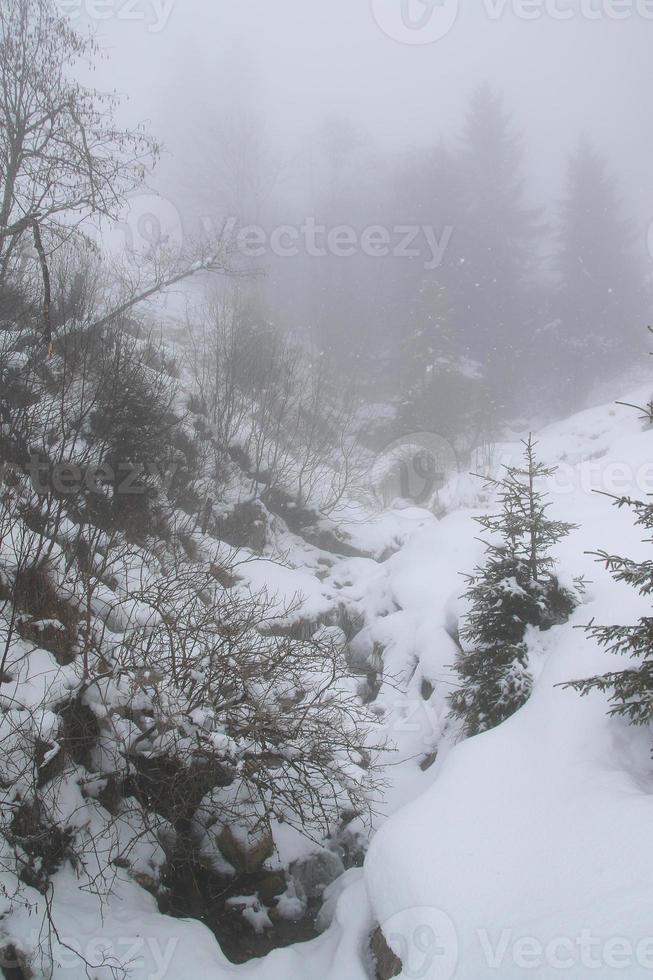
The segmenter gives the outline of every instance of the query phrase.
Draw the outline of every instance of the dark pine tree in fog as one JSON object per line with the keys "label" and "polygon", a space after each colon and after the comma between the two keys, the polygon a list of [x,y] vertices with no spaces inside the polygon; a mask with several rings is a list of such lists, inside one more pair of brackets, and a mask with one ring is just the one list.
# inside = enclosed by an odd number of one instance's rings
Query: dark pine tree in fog
{"label": "dark pine tree in fog", "polygon": [[393,221],[396,225],[429,226],[440,236],[447,227],[453,230],[440,265],[436,268],[426,268],[427,254],[421,260],[396,262],[384,283],[398,348],[404,344],[406,336],[427,326],[432,314],[432,297],[437,290],[444,289],[448,292],[457,264],[457,231],[460,224],[460,207],[463,185],[458,157],[442,141],[431,147],[412,154],[405,160],[395,175],[390,191],[390,203]]}
{"label": "dark pine tree in fog", "polygon": [[521,353],[528,344],[528,289],[533,260],[533,249],[538,230],[538,213],[525,207],[521,173],[521,141],[512,131],[510,118],[504,109],[500,97],[484,85],[472,97],[462,138],[460,164],[464,182],[461,225],[457,243],[458,263],[454,301],[457,320],[471,349],[487,368],[488,378],[497,392],[499,401],[506,403],[508,383],[514,393],[514,377]]}
{"label": "dark pine tree in fog", "polygon": [[409,324],[401,341],[400,352],[405,379],[404,384],[405,395],[411,402],[420,401],[439,367],[452,365],[455,359],[455,341],[450,309],[446,289],[424,280],[408,308]]}
{"label": "dark pine tree in fog", "polygon": [[560,329],[559,362],[565,368],[562,378],[566,390],[576,396],[596,378],[627,362],[634,349],[635,341],[646,307],[643,271],[634,253],[632,229],[622,213],[615,182],[609,173],[605,161],[587,141],[583,140],[569,163],[566,195],[562,204],[560,238],[556,265],[560,277],[558,312]]}

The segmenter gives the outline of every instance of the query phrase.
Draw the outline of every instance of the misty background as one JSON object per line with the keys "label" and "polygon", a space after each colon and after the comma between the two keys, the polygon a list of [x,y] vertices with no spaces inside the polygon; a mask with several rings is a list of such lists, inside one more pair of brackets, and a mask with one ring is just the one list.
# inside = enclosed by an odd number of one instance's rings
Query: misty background
{"label": "misty background", "polygon": [[[648,241],[652,212],[649,21],[634,3],[627,18],[618,21],[603,4],[572,3],[574,18],[524,20],[510,4],[498,17],[485,4],[463,5],[451,30],[435,43],[407,44],[387,35],[368,0],[328,2],[178,0],[157,13],[144,2],[142,20],[117,17],[91,23],[106,57],[94,75],[93,84],[131,95],[122,113],[126,124],[145,120],[165,147],[149,189],[161,198],[138,198],[126,222],[132,235],[201,234],[203,228],[256,225],[265,230],[266,245],[251,263],[264,274],[254,282],[232,286],[260,316],[304,339],[314,350],[330,352],[356,379],[365,401],[395,403],[405,429],[448,431],[471,413],[485,423],[557,415],[587,403],[602,381],[628,371],[646,347],[651,257]],[[302,230],[307,219],[327,230],[349,226],[359,238],[350,255],[308,255]],[[366,228],[387,229],[391,255],[364,255],[359,240]],[[298,246],[284,258],[269,243],[275,228],[297,228]],[[401,237],[395,229],[414,226],[416,255],[391,254]],[[422,230],[426,227],[443,252],[436,257]]]}

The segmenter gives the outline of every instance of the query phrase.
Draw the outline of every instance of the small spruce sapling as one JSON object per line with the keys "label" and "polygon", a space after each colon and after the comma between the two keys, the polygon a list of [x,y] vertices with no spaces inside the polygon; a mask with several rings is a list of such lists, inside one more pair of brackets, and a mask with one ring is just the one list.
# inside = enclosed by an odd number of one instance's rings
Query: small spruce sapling
{"label": "small spruce sapling", "polygon": [[549,503],[539,484],[556,470],[536,460],[533,438],[524,442],[524,461],[522,466],[507,466],[502,479],[485,479],[486,488],[497,493],[500,506],[498,513],[475,519],[492,538],[482,541],[486,546],[486,561],[467,578],[469,588],[465,594],[470,610],[460,634],[468,649],[462,651],[455,666],[461,685],[450,697],[452,712],[463,721],[465,734],[471,736],[495,727],[521,707],[531,694],[532,679],[528,669],[525,635],[529,625],[545,630],[566,621],[576,605],[576,594],[561,586],[555,574],[550,549],[576,526],[549,518]]}

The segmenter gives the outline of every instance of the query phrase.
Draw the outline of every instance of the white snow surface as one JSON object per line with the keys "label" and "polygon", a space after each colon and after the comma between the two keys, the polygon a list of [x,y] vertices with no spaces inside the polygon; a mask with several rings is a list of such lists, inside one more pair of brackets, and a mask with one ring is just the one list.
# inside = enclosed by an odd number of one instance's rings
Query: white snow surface
{"label": "white snow surface", "polygon": [[[485,977],[650,976],[653,971],[653,930],[649,913],[653,891],[653,858],[649,830],[653,813],[653,771],[650,757],[651,731],[630,729],[623,721],[606,717],[606,698],[599,694],[583,699],[557,684],[625,666],[575,628],[590,621],[629,623],[648,611],[648,604],[627,587],[617,585],[586,551],[599,548],[635,557],[647,554],[629,510],[618,511],[592,489],[641,497],[653,490],[653,434],[630,409],[612,405],[590,410],[539,434],[539,457],[563,467],[554,479],[553,514],[582,526],[558,546],[560,565],[567,575],[586,575],[591,580],[585,600],[569,623],[533,638],[530,655],[537,678],[534,694],[524,708],[497,729],[445,751],[427,790],[387,822],[374,837],[365,866],[366,889],[375,915],[392,945],[403,950],[403,975],[474,980]],[[648,389],[631,394],[626,401],[648,402]],[[460,516],[443,520],[440,532]]]}
{"label": "white snow surface", "polygon": [[[605,696],[581,697],[556,685],[622,665],[575,628],[590,621],[627,623],[648,612],[648,604],[628,587],[617,585],[588,552],[599,548],[641,558],[650,553],[627,508],[619,511],[594,490],[641,496],[653,491],[653,434],[631,409],[609,404],[586,411],[538,433],[539,457],[562,468],[551,481],[553,516],[581,525],[557,547],[563,578],[585,575],[589,582],[584,600],[568,624],[530,636],[531,667],[537,682],[529,703],[506,723],[484,735],[460,743],[446,718],[446,698],[452,687],[456,623],[463,610],[461,572],[471,571],[483,552],[473,517],[488,506],[480,488],[461,478],[461,507],[440,520],[424,512],[388,515],[363,531],[371,554],[382,555],[391,541],[404,541],[388,560],[342,559],[325,568],[310,548],[284,571],[262,560],[243,565],[242,576],[255,590],[265,584],[287,596],[302,594],[309,614],[321,615],[335,597],[360,613],[364,625],[351,653],[357,657],[382,656],[385,680],[375,704],[397,751],[388,754],[388,786],[364,869],[347,871],[328,891],[322,919],[331,923],[318,939],[278,951],[243,966],[229,965],[213,935],[200,922],[163,917],[150,895],[120,872],[112,895],[106,903],[79,889],[72,869],[57,874],[53,978],[76,980],[89,975],[65,944],[80,948],[96,966],[90,975],[103,980],[118,959],[137,980],[186,980],[190,977],[251,980],[360,980],[375,976],[369,953],[369,934],[380,924],[388,943],[402,956],[404,978],[472,980],[494,977],[643,977],[653,975],[653,775],[650,731],[632,728],[606,714]],[[3,918],[0,899],[0,936],[25,951],[33,949],[40,916],[28,907]],[[31,660],[29,686],[37,689],[51,665]],[[520,451],[519,443],[497,446],[495,462],[513,460]],[[649,388],[626,395],[627,402],[647,403]],[[44,899],[32,892],[34,907]]]}

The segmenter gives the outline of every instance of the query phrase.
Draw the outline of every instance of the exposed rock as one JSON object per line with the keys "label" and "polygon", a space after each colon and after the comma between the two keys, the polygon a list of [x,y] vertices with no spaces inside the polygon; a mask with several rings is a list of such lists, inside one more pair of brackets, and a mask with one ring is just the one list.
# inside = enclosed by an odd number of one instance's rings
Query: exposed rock
{"label": "exposed rock", "polygon": [[364,675],[357,687],[357,692],[363,703],[367,705],[372,705],[376,700],[382,687],[383,675],[370,669]]}
{"label": "exposed rock", "polygon": [[266,905],[270,905],[274,899],[283,894],[287,888],[287,883],[285,874],[282,870],[277,872],[271,872],[263,877],[258,885],[257,893],[261,901]]}
{"label": "exposed rock", "polygon": [[21,638],[44,650],[51,652],[62,667],[69,664],[75,659],[75,650],[66,628],[59,620],[34,620],[26,616],[21,616],[16,619],[16,631]]}
{"label": "exposed rock", "polygon": [[66,754],[77,764],[92,770],[92,754],[100,734],[99,720],[88,706],[81,703],[78,697],[59,707],[58,712],[62,720],[63,726],[61,742]]}
{"label": "exposed rock", "polygon": [[221,831],[218,840],[218,845],[222,854],[231,865],[238,871],[242,873],[252,873],[259,870],[267,859],[274,853],[274,842],[268,831],[253,834],[244,832],[235,832],[229,825],[225,825]]}
{"label": "exposed rock", "polygon": [[[203,865],[189,861],[189,852],[167,866],[164,878],[164,888],[159,890],[157,897],[162,912],[185,918],[191,917],[199,919],[214,932],[226,957],[234,963],[244,963],[255,957],[265,956],[273,950],[313,939],[318,935],[314,920],[314,910],[307,911],[303,903],[297,903],[297,909],[288,906],[293,882],[286,883],[283,872],[262,871],[252,874],[238,874],[235,878],[222,876]],[[234,914],[233,900],[246,895],[257,895],[262,910],[266,911],[274,927],[257,933],[241,914]]]}
{"label": "exposed rock", "polygon": [[246,547],[257,553],[262,553],[267,543],[267,528],[268,512],[261,502],[256,500],[239,503],[226,515],[215,519],[214,532],[219,539],[234,547]]}
{"label": "exposed rock", "polygon": [[140,886],[153,895],[156,896],[159,888],[159,882],[149,874],[131,869],[129,869],[129,876]]}
{"label": "exposed rock", "polygon": [[301,534],[306,541],[321,550],[340,556],[350,558],[369,558],[373,556],[356,547],[346,533],[334,528],[323,525],[314,525],[302,528]]}
{"label": "exposed rock", "polygon": [[370,938],[370,948],[375,966],[375,976],[376,980],[390,980],[401,975],[403,969],[402,962],[390,948],[380,927],[378,927],[372,934]]}
{"label": "exposed rock", "polygon": [[435,763],[437,759],[437,752],[432,752],[423,758],[420,763],[420,769],[423,771],[428,771]]}
{"label": "exposed rock", "polygon": [[370,628],[363,628],[352,640],[349,647],[349,665],[351,669],[365,673],[371,669],[377,672],[383,669],[383,648],[373,640]]}
{"label": "exposed rock", "polygon": [[0,948],[0,971],[7,980],[30,980],[35,976],[28,964],[27,959],[14,945],[8,945]]}
{"label": "exposed rock", "polygon": [[424,678],[421,684],[421,695],[424,701],[429,701],[434,693],[434,688],[431,682]]}
{"label": "exposed rock", "polygon": [[266,625],[263,631],[269,635],[280,636],[288,636],[298,640],[324,639],[323,632],[334,630],[333,639],[337,636],[342,643],[342,650],[346,647],[348,638],[356,628],[351,625],[354,620],[354,614],[342,603],[338,603],[319,615],[311,617],[298,615],[293,618],[272,622]]}
{"label": "exposed rock", "polygon": [[244,447],[236,444],[233,444],[228,447],[227,451],[230,458],[244,473],[251,473],[253,465]]}
{"label": "exposed rock", "polygon": [[78,610],[59,594],[44,565],[38,565],[23,569],[16,577],[15,592],[15,603],[24,613],[17,621],[17,630],[20,636],[53,653],[60,665],[64,666],[71,663],[75,656],[79,615]]}
{"label": "exposed rock", "polygon": [[298,895],[304,897],[309,901],[319,899],[329,885],[344,873],[345,868],[341,859],[335,852],[324,849],[305,858],[300,859],[292,864],[290,870]]}
{"label": "exposed rock", "polygon": [[[278,488],[272,487],[264,493],[265,503],[269,510],[283,520],[292,532],[300,534],[305,537],[304,531],[306,527],[315,523],[318,517],[316,512],[299,504],[294,497]],[[263,480],[259,476],[259,481]]]}
{"label": "exposed rock", "polygon": [[383,672],[383,647],[372,639],[372,635],[369,627],[359,631],[350,643],[348,650],[348,664],[352,672],[361,675],[362,679],[359,688],[359,694],[365,703],[370,703],[375,700],[380,689]]}

